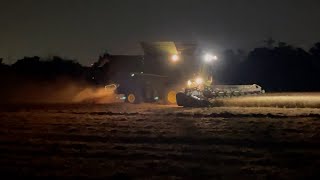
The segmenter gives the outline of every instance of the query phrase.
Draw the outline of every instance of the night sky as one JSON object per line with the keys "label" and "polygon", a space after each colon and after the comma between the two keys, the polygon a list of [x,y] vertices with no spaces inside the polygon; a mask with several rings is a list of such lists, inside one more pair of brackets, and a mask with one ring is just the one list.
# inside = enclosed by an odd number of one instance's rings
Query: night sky
{"label": "night sky", "polygon": [[96,60],[98,56],[106,50],[113,54],[142,54],[138,42],[143,41],[173,41],[196,42],[205,48],[218,53],[229,48],[249,50],[254,47],[263,45],[263,40],[270,36],[277,40],[284,41],[299,47],[308,48],[314,43],[320,40],[320,0],[212,0],[208,1],[194,0],[92,0],[25,0],[1,0],[0,7],[0,57],[3,57],[6,63],[12,63],[18,58],[37,55],[45,57],[56,55],[76,59],[86,66]]}

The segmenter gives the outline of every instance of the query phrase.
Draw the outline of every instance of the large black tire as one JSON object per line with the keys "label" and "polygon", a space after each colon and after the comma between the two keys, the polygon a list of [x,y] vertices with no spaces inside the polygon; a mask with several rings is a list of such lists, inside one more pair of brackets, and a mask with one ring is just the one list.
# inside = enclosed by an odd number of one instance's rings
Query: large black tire
{"label": "large black tire", "polygon": [[187,98],[185,94],[180,92],[176,94],[176,99],[178,107],[179,106],[185,106],[187,103]]}
{"label": "large black tire", "polygon": [[179,94],[178,92],[176,96],[177,104],[178,106],[189,107],[205,107],[210,106],[210,102],[203,100],[199,100],[192,97],[186,95],[186,94],[179,92]]}

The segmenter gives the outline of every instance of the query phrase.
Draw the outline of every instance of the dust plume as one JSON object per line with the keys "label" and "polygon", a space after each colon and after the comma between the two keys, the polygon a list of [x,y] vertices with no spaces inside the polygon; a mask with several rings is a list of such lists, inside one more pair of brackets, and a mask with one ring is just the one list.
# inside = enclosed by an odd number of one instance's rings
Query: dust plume
{"label": "dust plume", "polygon": [[77,103],[84,102],[104,103],[106,103],[116,102],[117,101],[115,93],[116,88],[115,86],[113,87],[101,87],[103,88],[86,87],[75,95],[72,101]]}
{"label": "dust plume", "polygon": [[1,95],[0,93],[1,103],[107,103],[118,102],[115,93],[116,87],[114,86],[107,87],[90,85],[87,83],[80,82],[76,82],[72,80],[64,79],[60,79],[52,82],[22,81],[19,81],[17,84],[13,83],[1,89]]}

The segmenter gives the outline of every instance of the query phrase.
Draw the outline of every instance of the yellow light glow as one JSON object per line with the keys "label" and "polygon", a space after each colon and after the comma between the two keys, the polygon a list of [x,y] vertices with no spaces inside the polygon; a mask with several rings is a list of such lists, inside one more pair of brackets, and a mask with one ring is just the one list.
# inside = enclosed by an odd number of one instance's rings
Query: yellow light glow
{"label": "yellow light glow", "polygon": [[179,56],[175,54],[171,56],[171,60],[174,62],[175,62],[179,60]]}
{"label": "yellow light glow", "polygon": [[191,80],[188,80],[187,85],[189,86],[193,85],[192,84]]}
{"label": "yellow light glow", "polygon": [[195,82],[199,85],[201,85],[203,83],[203,79],[199,77],[197,78],[196,78]]}
{"label": "yellow light glow", "polygon": [[176,96],[177,92],[173,90],[169,92],[167,96],[167,101],[172,104],[176,104]]}
{"label": "yellow light glow", "polygon": [[209,54],[205,54],[204,59],[206,62],[213,62],[211,61],[216,60],[219,58],[217,56]]}

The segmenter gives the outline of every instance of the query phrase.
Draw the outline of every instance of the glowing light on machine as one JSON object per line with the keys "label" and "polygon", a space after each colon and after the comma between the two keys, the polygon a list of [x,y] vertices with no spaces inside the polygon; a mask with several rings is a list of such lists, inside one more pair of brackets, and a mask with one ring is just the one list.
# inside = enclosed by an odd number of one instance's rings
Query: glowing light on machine
{"label": "glowing light on machine", "polygon": [[196,84],[201,85],[203,83],[203,79],[200,77],[199,77],[195,79]]}
{"label": "glowing light on machine", "polygon": [[191,80],[188,80],[187,83],[188,87],[202,85],[204,82],[203,78],[199,77],[196,78]]}
{"label": "glowing light on machine", "polygon": [[174,62],[176,62],[180,59],[178,55],[176,54],[175,54],[171,56],[171,60]]}
{"label": "glowing light on machine", "polygon": [[211,62],[218,59],[218,57],[214,55],[209,54],[205,54],[204,57],[204,61],[207,62]]}
{"label": "glowing light on machine", "polygon": [[191,86],[192,85],[192,81],[190,80],[188,80],[187,83],[188,86]]}

